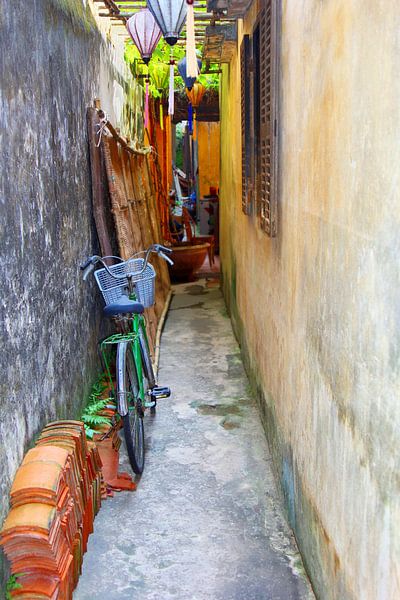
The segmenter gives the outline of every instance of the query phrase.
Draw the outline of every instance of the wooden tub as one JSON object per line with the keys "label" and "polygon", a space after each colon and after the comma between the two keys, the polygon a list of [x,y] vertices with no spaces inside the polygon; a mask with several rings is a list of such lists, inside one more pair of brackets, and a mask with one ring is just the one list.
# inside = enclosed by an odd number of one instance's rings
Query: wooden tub
{"label": "wooden tub", "polygon": [[173,246],[173,252],[170,258],[174,261],[174,265],[169,267],[170,271],[171,279],[177,281],[188,281],[192,280],[195,272],[200,269],[203,264],[208,252],[211,244],[199,242],[189,243],[184,242],[176,246]]}

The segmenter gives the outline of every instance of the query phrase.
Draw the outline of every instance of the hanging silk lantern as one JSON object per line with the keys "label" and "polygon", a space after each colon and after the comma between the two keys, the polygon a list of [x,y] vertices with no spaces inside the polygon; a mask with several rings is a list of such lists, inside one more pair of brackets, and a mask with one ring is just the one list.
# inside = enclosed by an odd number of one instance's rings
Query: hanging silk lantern
{"label": "hanging silk lantern", "polygon": [[172,46],[176,43],[186,18],[187,6],[186,0],[147,0],[148,9],[150,10],[158,24],[167,43]]}
{"label": "hanging silk lantern", "polygon": [[[185,84],[185,87],[190,91],[192,88],[197,78],[198,77],[187,77],[187,62],[186,57],[185,57],[178,62],[178,70]],[[202,63],[200,59],[197,59],[198,71],[200,72],[202,67]]]}
{"label": "hanging silk lantern", "polygon": [[151,12],[147,9],[143,9],[132,16],[127,23],[127,29],[133,41],[137,47],[145,64],[149,63],[151,56],[161,37],[161,31]]}
{"label": "hanging silk lantern", "polygon": [[206,90],[205,86],[199,82],[195,82],[191,90],[186,90],[187,95],[189,100],[189,106],[191,106],[193,111],[193,122],[192,126],[193,138],[195,141],[197,138],[197,130],[196,111],[203,97]]}
{"label": "hanging silk lantern", "polygon": [[155,62],[153,61],[149,68],[150,74],[156,88],[162,95],[168,89],[169,77],[169,65],[159,62]]}
{"label": "hanging silk lantern", "polygon": [[150,67],[150,71],[152,79],[161,97],[159,102],[160,124],[161,129],[164,129],[163,106],[163,96],[168,89],[169,77],[169,66],[163,63],[157,62],[153,63]]}
{"label": "hanging silk lantern", "polygon": [[203,97],[206,90],[205,86],[199,82],[195,82],[191,90],[187,89],[186,93],[194,109],[198,108],[199,105]]}
{"label": "hanging silk lantern", "polygon": [[[139,11],[128,20],[127,27],[129,33],[133,41],[137,47],[143,60],[146,65],[149,63],[151,56],[161,37],[161,31],[149,9],[144,9]],[[144,126],[147,130],[149,123],[149,85],[150,81],[147,75],[145,90],[145,111]]]}

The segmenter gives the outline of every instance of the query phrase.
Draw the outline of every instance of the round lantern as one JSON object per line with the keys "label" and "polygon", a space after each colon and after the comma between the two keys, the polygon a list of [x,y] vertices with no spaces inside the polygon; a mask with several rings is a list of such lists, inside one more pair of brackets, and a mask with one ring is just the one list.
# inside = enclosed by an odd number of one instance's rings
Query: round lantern
{"label": "round lantern", "polygon": [[187,12],[187,5],[186,0],[147,0],[148,9],[150,10],[158,24],[167,43],[172,46],[177,42],[181,30],[185,21]]}
{"label": "round lantern", "polygon": [[127,29],[133,41],[137,47],[145,64],[149,63],[151,56],[161,37],[161,31],[151,12],[147,9],[143,9],[132,16],[127,23]]}
{"label": "round lantern", "polygon": [[206,90],[205,86],[199,82],[195,82],[191,90],[187,89],[186,91],[188,98],[192,105],[194,109],[198,108],[199,105],[203,97]]}
{"label": "round lantern", "polygon": [[156,88],[162,95],[168,89],[169,79],[170,72],[169,65],[160,62],[156,62],[152,61],[154,62],[150,66],[150,74]]}
{"label": "round lantern", "polygon": [[[192,88],[197,78],[193,77],[188,77],[187,74],[187,62],[186,57],[185,57],[178,62],[178,70],[185,84],[185,87],[190,91]],[[202,63],[200,59],[197,59],[198,69],[200,73],[202,67]]]}

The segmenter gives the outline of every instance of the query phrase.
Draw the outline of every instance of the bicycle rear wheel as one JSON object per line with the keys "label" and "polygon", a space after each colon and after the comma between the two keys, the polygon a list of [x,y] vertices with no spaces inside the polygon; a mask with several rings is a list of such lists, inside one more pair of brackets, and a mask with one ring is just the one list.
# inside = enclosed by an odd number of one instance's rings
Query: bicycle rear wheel
{"label": "bicycle rear wheel", "polygon": [[133,356],[133,350],[132,343],[128,342],[123,342],[118,344],[117,353],[117,384],[118,406],[120,410],[123,422],[123,427],[127,450],[130,463],[133,470],[136,474],[142,474],[144,467],[145,450],[144,443],[144,435],[143,412],[142,402],[139,396],[139,389],[137,373]]}

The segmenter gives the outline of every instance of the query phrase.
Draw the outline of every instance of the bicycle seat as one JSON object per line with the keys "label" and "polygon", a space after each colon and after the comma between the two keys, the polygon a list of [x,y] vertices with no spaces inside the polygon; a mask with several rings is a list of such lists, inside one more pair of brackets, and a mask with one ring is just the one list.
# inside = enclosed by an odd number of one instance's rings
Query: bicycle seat
{"label": "bicycle seat", "polygon": [[118,301],[118,302],[106,305],[104,308],[104,312],[105,316],[110,317],[128,313],[133,314],[142,314],[144,311],[144,307],[142,303],[135,301],[130,300],[127,296],[121,296]]}

